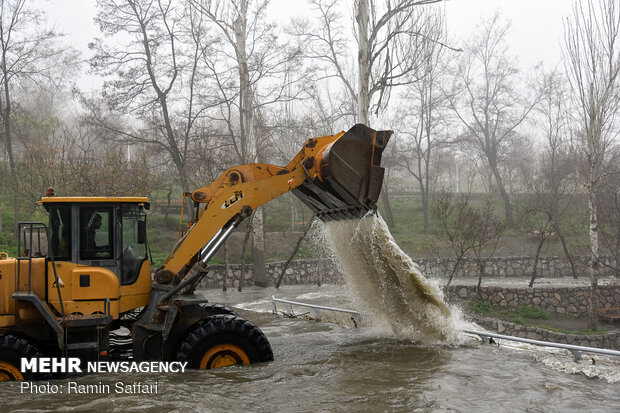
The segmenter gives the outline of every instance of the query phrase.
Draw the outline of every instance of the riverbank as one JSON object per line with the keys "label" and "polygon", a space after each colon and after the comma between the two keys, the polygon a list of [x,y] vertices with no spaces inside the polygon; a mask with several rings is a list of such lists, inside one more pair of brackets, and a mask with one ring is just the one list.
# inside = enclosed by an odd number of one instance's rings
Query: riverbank
{"label": "riverbank", "polygon": [[[588,309],[589,281],[585,278],[540,278],[530,289],[528,277],[512,278],[491,277],[483,279],[479,292],[476,291],[477,279],[473,278],[456,279],[450,287],[445,288],[446,298],[451,304],[461,306],[469,318],[490,331],[513,336],[578,345],[614,349],[620,349],[620,325],[599,320],[597,332],[588,329]],[[613,277],[604,277],[599,282],[598,294],[599,300],[598,308],[620,306],[620,280]]]}

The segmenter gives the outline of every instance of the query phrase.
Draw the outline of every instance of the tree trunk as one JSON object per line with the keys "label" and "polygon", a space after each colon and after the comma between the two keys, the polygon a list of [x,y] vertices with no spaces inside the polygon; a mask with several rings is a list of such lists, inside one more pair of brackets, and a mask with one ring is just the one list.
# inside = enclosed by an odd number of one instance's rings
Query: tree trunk
{"label": "tree trunk", "polygon": [[384,209],[388,226],[391,228],[395,228],[395,223],[392,209],[389,200],[388,188],[385,184],[381,192],[381,199]]}
{"label": "tree trunk", "polygon": [[[614,254],[614,258],[616,261],[616,277],[620,277],[620,229],[618,229],[618,235],[616,239],[616,253]],[[0,215],[0,231],[2,231],[2,218]]]}
{"label": "tree trunk", "polygon": [[169,144],[171,157],[177,169],[182,187],[183,191],[186,192],[191,190],[190,181],[187,172],[184,155],[180,151],[176,141],[175,134],[173,129],[167,104],[167,95],[158,91],[159,100],[160,104],[166,132],[166,137]]}
{"label": "tree trunk", "polygon": [[238,291],[241,292],[242,290],[245,277],[246,269],[245,254],[250,233],[252,229],[252,222],[256,213],[253,213],[247,225],[246,233],[244,239],[242,248],[241,259],[242,263],[238,285]]}
{"label": "tree trunk", "polygon": [[593,191],[589,189],[590,228],[589,233],[591,253],[590,268],[590,293],[588,301],[589,307],[589,318],[588,327],[594,331],[598,328],[598,316],[597,312],[598,306],[597,288],[598,284],[599,260],[598,226],[597,211],[595,200],[595,195]]}
{"label": "tree trunk", "polygon": [[4,84],[4,91],[5,107],[2,114],[3,120],[5,142],[7,153],[9,160],[9,164],[11,180],[11,188],[13,196],[14,222],[14,233],[16,237],[18,233],[19,211],[19,200],[18,195],[19,191],[12,142],[12,134],[10,122],[11,112],[11,105],[9,83],[7,75],[6,59],[3,55],[2,64],[2,68],[5,75]]}
{"label": "tree trunk", "polygon": [[492,163],[491,167],[497,188],[502,198],[504,204],[506,224],[510,228],[514,228],[514,222],[513,218],[511,205],[509,196],[506,190],[498,168],[496,164],[489,161],[490,165]]}
{"label": "tree trunk", "polygon": [[427,153],[424,166],[425,173],[424,174],[424,187],[422,188],[424,193],[423,202],[424,228],[424,234],[428,233],[429,229],[429,221],[430,215],[429,210],[430,186],[430,167],[431,157],[433,153],[432,135],[431,124],[432,114],[434,107],[432,103],[433,99],[432,100],[433,81],[431,76],[429,87],[429,104],[427,105],[426,116],[426,141]]}
{"label": "tree trunk", "polygon": [[423,229],[425,234],[428,233],[429,229],[429,204],[427,188],[423,188],[421,192],[423,211],[424,225]]}
{"label": "tree trunk", "polygon": [[280,288],[279,287],[287,269],[294,257],[298,251],[302,242],[305,238],[311,228],[314,221],[314,216],[303,233],[298,240],[294,249],[288,259],[283,266],[280,274],[275,284],[276,288]]}
{"label": "tree trunk", "polygon": [[562,231],[560,230],[559,225],[555,224],[554,229],[556,233],[560,239],[563,249],[565,256],[568,260],[570,265],[572,274],[574,279],[577,279],[578,277],[574,259],[568,248],[565,238]]}
{"label": "tree trunk", "polygon": [[171,200],[172,188],[170,188],[167,193],[167,205],[165,215],[165,221],[167,224],[169,213],[169,212],[171,205]]}
{"label": "tree trunk", "polygon": [[240,6],[237,17],[233,23],[233,27],[235,38],[235,48],[240,89],[239,102],[240,119],[239,120],[241,132],[242,162],[249,163],[256,162],[257,150],[253,108],[253,92],[250,78],[246,47],[247,25],[247,0],[241,0]]}
{"label": "tree trunk", "polygon": [[[617,234],[615,246],[615,252],[613,256],[615,260],[615,275],[616,277],[620,277],[620,228],[617,229]],[[1,229],[1,219],[0,221],[0,231]]]}
{"label": "tree trunk", "polygon": [[456,258],[456,260],[452,270],[449,276],[448,283],[447,281],[446,287],[449,287],[453,278],[455,275],[457,271],[460,266],[462,260],[462,256]]}
{"label": "tree trunk", "polygon": [[588,325],[591,330],[595,331],[598,327],[598,316],[597,312],[598,306],[597,288],[598,284],[599,258],[598,223],[596,196],[596,182],[598,177],[597,152],[597,144],[600,140],[600,136],[595,133],[595,126],[598,122],[596,109],[594,103],[593,92],[594,88],[591,83],[589,91],[590,95],[588,118],[589,123],[587,133],[588,145],[587,149],[588,167],[587,183],[589,216],[590,220],[589,231],[590,247],[591,251],[590,270],[590,293],[588,301],[589,307],[589,320]]}
{"label": "tree trunk", "polygon": [[[233,29],[235,37],[235,48],[237,64],[239,75],[240,95],[239,99],[240,109],[240,121],[243,163],[253,163],[258,161],[258,153],[257,134],[254,113],[254,96],[250,78],[246,46],[248,0],[242,0],[238,10],[238,14],[233,24]],[[254,283],[258,286],[268,286],[269,284],[266,279],[264,237],[263,209],[259,208],[255,211],[252,225],[253,235],[253,245]]]}
{"label": "tree trunk", "polygon": [[480,290],[482,275],[483,277],[485,266],[486,268],[486,262],[482,260],[478,259],[477,261],[478,271],[478,280],[476,288],[477,296],[478,294],[479,299],[482,299],[481,290]]}
{"label": "tree trunk", "polygon": [[224,251],[225,269],[223,277],[222,286],[222,291],[227,291],[227,280],[229,272],[229,254],[228,245],[227,247],[228,242],[226,240],[224,243]]}
{"label": "tree trunk", "polygon": [[266,287],[270,285],[267,279],[265,264],[265,251],[263,215],[264,210],[263,207],[259,207],[255,212],[252,225],[253,235],[253,247],[252,252],[254,269],[253,273],[254,277],[254,285],[261,287]]}
{"label": "tree trunk", "polygon": [[545,239],[545,235],[544,230],[542,234],[540,234],[540,238],[538,243],[533,267],[532,276],[528,285],[530,288],[534,286],[533,285],[537,275],[537,267],[540,255],[540,252],[544,243]]}
{"label": "tree trunk", "polygon": [[368,125],[369,99],[370,57],[370,48],[368,35],[369,19],[369,4],[368,0],[359,0],[356,16],[356,20],[358,25],[358,111],[358,122]]}
{"label": "tree trunk", "polygon": [[290,207],[291,218],[290,225],[290,230],[293,231],[295,230],[295,225],[297,220],[296,215],[295,201],[294,197],[290,197],[290,202],[291,200]]}

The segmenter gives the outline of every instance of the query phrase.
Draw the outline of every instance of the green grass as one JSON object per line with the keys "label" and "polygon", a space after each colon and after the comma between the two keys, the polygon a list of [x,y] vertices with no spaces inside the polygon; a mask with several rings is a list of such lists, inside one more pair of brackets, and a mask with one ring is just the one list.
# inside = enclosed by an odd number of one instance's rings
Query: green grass
{"label": "green grass", "polygon": [[[446,242],[435,238],[431,235],[437,224],[433,219],[432,212],[429,218],[429,233],[424,233],[424,220],[421,197],[418,193],[409,193],[393,191],[389,194],[395,225],[389,229],[400,247],[409,254],[415,257],[425,257],[448,256],[453,254]],[[587,219],[585,207],[582,202],[576,201],[567,214],[564,232],[568,243],[574,254],[585,253],[588,245],[587,230]],[[518,255],[534,255],[536,248],[536,244],[527,234],[528,229],[516,221],[515,227],[506,229],[500,240],[495,256]],[[479,193],[469,195],[470,203],[475,206],[481,207],[489,200],[493,206],[497,217],[503,218],[504,210],[503,202],[500,196]],[[556,239],[545,243],[543,248],[542,255],[564,255],[560,241]],[[511,199],[513,208],[513,212],[517,210],[524,197],[514,194]],[[383,203],[379,202],[379,211],[385,220],[386,216]],[[515,221],[519,218],[515,212]]]}
{"label": "green grass", "polygon": [[152,251],[151,254],[153,261],[152,268],[156,268],[160,267],[163,263],[163,261],[167,258],[168,254],[167,253],[159,252]]}
{"label": "green grass", "polygon": [[222,259],[218,257],[213,257],[209,260],[208,264],[211,265],[224,265],[225,263],[226,262]]}
{"label": "green grass", "polygon": [[549,319],[549,313],[543,309],[537,307],[529,306],[523,304],[518,306],[516,309],[512,308],[500,307],[493,306],[489,301],[477,301],[470,305],[470,311],[471,311],[477,314],[491,315],[493,316],[511,319],[518,323],[523,324],[525,319]]}
{"label": "green grass", "polygon": [[608,331],[599,328],[595,330],[589,329],[589,328],[576,331],[555,327],[543,324],[533,324],[533,326],[560,333],[567,334],[589,335],[598,334],[607,334]]}
{"label": "green grass", "polygon": [[495,311],[494,310],[490,302],[488,301],[476,301],[471,305],[470,310],[475,313],[478,314],[484,314],[486,315],[491,314]]}
{"label": "green grass", "polygon": [[547,311],[541,308],[537,307],[529,306],[522,304],[517,307],[517,315],[525,319],[548,319],[549,315]]}
{"label": "green grass", "polygon": [[589,329],[573,330],[555,327],[549,325],[544,323],[538,322],[535,320],[546,320],[550,318],[548,312],[540,308],[531,306],[521,305],[516,308],[509,308],[492,306],[490,302],[486,301],[477,301],[469,305],[469,311],[476,314],[502,319],[508,321],[525,326],[540,328],[560,333],[569,334],[589,335],[594,334],[607,334],[608,331],[601,329],[593,330]]}

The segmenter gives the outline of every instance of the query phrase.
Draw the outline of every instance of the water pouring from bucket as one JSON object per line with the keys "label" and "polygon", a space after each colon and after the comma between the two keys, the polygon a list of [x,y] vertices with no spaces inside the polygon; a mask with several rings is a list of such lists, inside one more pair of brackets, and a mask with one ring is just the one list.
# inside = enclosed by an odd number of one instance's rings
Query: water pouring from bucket
{"label": "water pouring from bucket", "polygon": [[360,220],[346,220],[326,223],[324,231],[326,240],[329,244],[344,275],[347,284],[354,295],[357,309],[372,320],[369,324],[379,327],[388,327],[396,337],[426,344],[458,344],[463,339],[459,332],[462,321],[459,311],[451,311],[444,301],[442,292],[438,286],[426,278],[414,262],[395,242],[384,220],[376,213],[369,213]]}
{"label": "water pouring from bucket", "polygon": [[424,277],[415,263],[397,245],[383,220],[376,213],[376,205],[381,189],[385,170],[381,165],[382,153],[392,135],[392,131],[377,131],[361,124],[357,124],[319,152],[311,165],[319,165],[320,172],[292,192],[310,207],[324,224],[325,242],[330,246],[350,288],[357,298],[360,309],[365,308],[378,325],[387,325],[399,337],[426,343],[456,343],[459,335],[456,326],[459,317],[453,314],[443,300],[443,296],[439,288]]}

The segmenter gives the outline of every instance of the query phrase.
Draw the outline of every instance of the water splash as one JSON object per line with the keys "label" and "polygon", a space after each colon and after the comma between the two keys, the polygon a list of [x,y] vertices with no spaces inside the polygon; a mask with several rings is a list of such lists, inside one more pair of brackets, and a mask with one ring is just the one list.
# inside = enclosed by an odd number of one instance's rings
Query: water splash
{"label": "water splash", "polygon": [[620,367],[617,361],[607,357],[601,356],[597,356],[598,360],[591,358],[592,362],[589,362],[588,358],[584,357],[584,361],[578,363],[569,358],[558,355],[551,355],[540,352],[534,355],[534,359],[542,363],[546,366],[555,370],[571,374],[582,374],[588,377],[601,379],[611,383],[620,383]]}
{"label": "water splash", "polygon": [[459,332],[459,326],[462,322],[460,311],[453,311],[445,304],[441,290],[438,286],[423,276],[419,268],[413,261],[395,242],[384,220],[379,215],[369,214],[360,220],[335,221],[326,223],[324,229],[325,239],[334,253],[334,257],[340,266],[346,282],[354,296],[355,305],[364,315],[367,324],[376,327],[389,329],[397,337],[427,344],[455,344],[463,342],[462,336]]}

